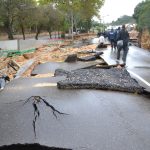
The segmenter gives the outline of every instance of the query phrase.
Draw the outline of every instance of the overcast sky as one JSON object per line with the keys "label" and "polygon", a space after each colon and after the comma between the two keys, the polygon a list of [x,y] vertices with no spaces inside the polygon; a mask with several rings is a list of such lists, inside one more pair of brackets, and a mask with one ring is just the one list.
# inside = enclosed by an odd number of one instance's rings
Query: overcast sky
{"label": "overcast sky", "polygon": [[134,12],[134,9],[138,3],[142,2],[144,0],[105,0],[105,1],[104,5],[100,11],[101,18],[102,18],[105,23],[110,22],[114,21],[112,20],[117,20],[117,18],[121,17],[119,16],[127,15],[132,16]]}

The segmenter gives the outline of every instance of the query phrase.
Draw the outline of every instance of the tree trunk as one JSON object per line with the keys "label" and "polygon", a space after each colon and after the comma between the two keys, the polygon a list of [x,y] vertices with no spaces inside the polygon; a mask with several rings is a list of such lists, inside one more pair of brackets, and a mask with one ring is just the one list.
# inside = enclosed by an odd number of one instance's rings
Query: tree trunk
{"label": "tree trunk", "polygon": [[58,39],[59,37],[59,29],[58,31]]}
{"label": "tree trunk", "polygon": [[37,30],[36,34],[35,39],[38,40],[38,36],[41,30],[41,27],[38,28],[37,26]]}
{"label": "tree trunk", "polygon": [[8,22],[10,21],[4,23],[5,29],[8,35],[8,39],[11,40],[13,40],[14,39],[12,29],[12,25]]}
{"label": "tree trunk", "polygon": [[25,36],[24,27],[22,23],[20,25],[23,37],[23,40],[25,40]]}
{"label": "tree trunk", "polygon": [[50,39],[52,38],[51,31],[52,30],[48,30],[49,35]]}
{"label": "tree trunk", "polygon": [[8,29],[7,34],[8,32],[8,38],[9,40],[13,40],[14,39],[11,29]]}
{"label": "tree trunk", "polygon": [[143,30],[141,30],[139,31],[138,40],[138,44],[141,49],[141,41]]}
{"label": "tree trunk", "polygon": [[55,30],[55,37],[55,39],[57,35],[56,34],[57,34]]}
{"label": "tree trunk", "polygon": [[74,23],[76,34],[77,35],[78,34],[77,30],[77,26],[76,19],[74,19]]}

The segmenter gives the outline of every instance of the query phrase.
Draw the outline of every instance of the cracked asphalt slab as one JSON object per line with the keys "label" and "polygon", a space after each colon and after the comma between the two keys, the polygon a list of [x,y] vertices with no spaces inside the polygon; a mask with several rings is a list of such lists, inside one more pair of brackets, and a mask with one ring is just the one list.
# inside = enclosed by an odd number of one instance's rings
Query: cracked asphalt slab
{"label": "cracked asphalt slab", "polygon": [[126,69],[111,68],[109,69],[81,69],[73,71],[69,73],[66,79],[58,82],[57,85],[59,89],[97,89],[110,90],[114,90],[127,92],[138,93],[142,93],[144,89],[141,87],[135,79],[131,78],[130,74],[128,73]]}
{"label": "cracked asphalt slab", "polygon": [[90,62],[77,62],[79,61],[71,63],[61,62],[50,62],[42,64],[39,65],[35,67],[35,68],[32,72],[32,74],[40,74],[51,73],[49,72],[54,73],[56,69],[62,69],[68,71],[76,70],[79,69],[88,67],[93,66],[99,64],[98,62],[92,62],[94,61]]}
{"label": "cracked asphalt slab", "polygon": [[[29,144],[38,143],[50,147],[68,148],[78,150],[97,150],[101,149],[108,150],[113,150],[120,149],[124,150],[128,149],[137,150],[149,150],[150,144],[150,136],[149,132],[150,118],[150,103],[149,99],[140,95],[128,93],[108,91],[82,89],[72,90],[59,90],[55,84],[60,80],[62,80],[62,77],[51,78],[24,78],[16,79],[6,86],[5,90],[0,93],[0,136],[0,146],[21,143],[19,144],[31,143]],[[70,115],[58,115],[57,118],[53,115],[53,111],[42,102],[38,106],[38,110],[40,113],[39,117],[36,121],[36,138],[34,133],[33,122],[35,116],[34,114],[33,101],[31,100],[24,104],[29,97],[33,96],[37,96],[37,95],[43,98],[56,109],[61,112]],[[54,84],[45,85],[48,82]]]}

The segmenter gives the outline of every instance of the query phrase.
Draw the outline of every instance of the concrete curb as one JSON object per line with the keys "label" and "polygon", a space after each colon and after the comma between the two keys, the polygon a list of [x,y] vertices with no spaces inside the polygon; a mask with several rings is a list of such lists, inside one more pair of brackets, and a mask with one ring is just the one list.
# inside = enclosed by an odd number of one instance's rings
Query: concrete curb
{"label": "concrete curb", "polygon": [[20,78],[22,74],[26,71],[34,64],[35,60],[36,59],[32,59],[28,61],[17,71],[17,72],[14,79],[16,79]]}

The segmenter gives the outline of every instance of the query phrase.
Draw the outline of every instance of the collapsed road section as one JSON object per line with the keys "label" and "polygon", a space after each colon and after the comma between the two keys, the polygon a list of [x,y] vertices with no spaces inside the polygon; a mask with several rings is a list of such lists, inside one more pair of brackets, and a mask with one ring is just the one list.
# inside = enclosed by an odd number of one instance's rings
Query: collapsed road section
{"label": "collapsed road section", "polygon": [[82,69],[70,72],[65,80],[61,81],[58,82],[57,85],[59,89],[95,89],[110,90],[114,90],[128,92],[137,93],[141,93],[143,92],[143,88],[138,84],[136,80],[133,79],[127,71],[126,69],[110,68],[112,69]]}
{"label": "collapsed road section", "polygon": [[61,148],[51,147],[43,146],[39,144],[12,144],[14,145],[4,146],[0,147],[0,150],[70,150],[72,149]]}

